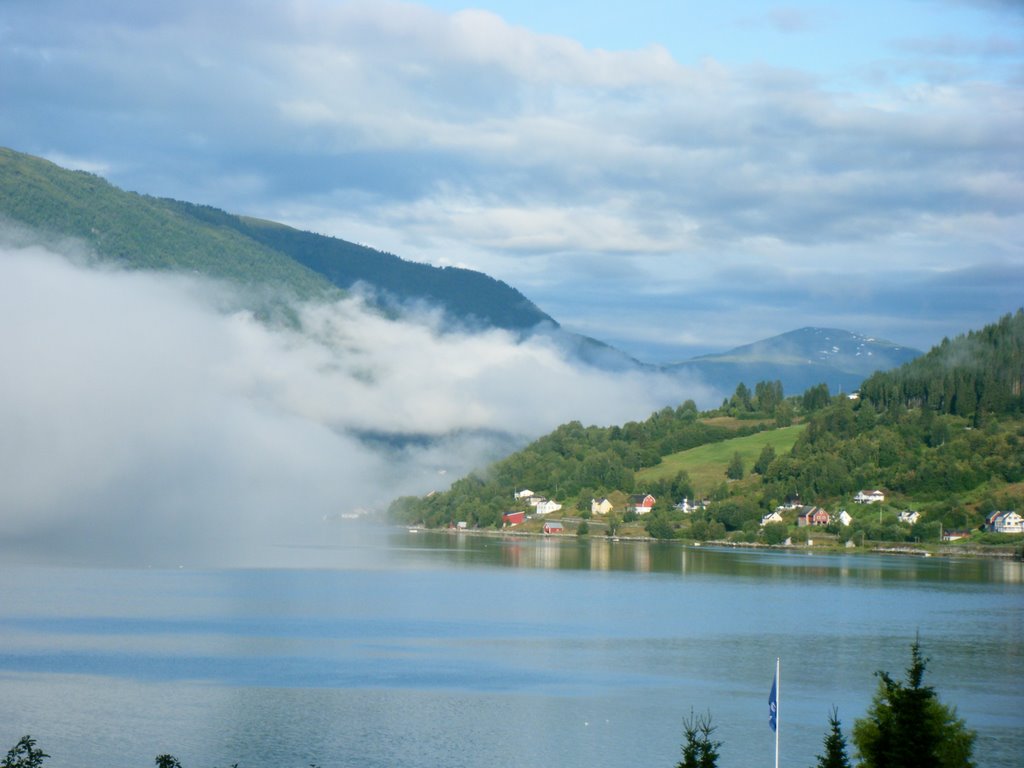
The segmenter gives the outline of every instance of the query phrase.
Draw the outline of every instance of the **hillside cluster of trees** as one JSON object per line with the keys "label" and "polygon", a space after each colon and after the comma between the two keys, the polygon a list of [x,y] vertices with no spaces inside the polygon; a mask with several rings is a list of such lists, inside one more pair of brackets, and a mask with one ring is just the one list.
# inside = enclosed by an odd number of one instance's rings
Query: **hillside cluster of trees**
{"label": "hillside cluster of trees", "polygon": [[[555,499],[566,500],[574,508],[589,510],[591,498],[608,494],[638,492],[634,472],[659,463],[663,455],[761,430],[764,426],[753,422],[739,429],[705,423],[692,400],[676,408],[663,408],[644,421],[609,427],[584,426],[577,420],[561,426],[524,449],[480,472],[456,481],[446,493],[431,494],[425,498],[403,497],[392,504],[391,513],[399,519],[435,527],[463,521],[478,527],[501,527],[503,513],[513,508],[512,500],[515,490],[529,488]],[[673,482],[655,484],[644,491],[681,498],[693,492],[687,478],[678,478]]]}
{"label": "hillside cluster of trees", "polygon": [[1021,310],[1001,318],[993,324],[952,341],[947,338],[911,365],[869,377],[861,387],[862,396],[880,410],[916,408],[932,413],[953,415],[969,419],[979,427],[986,415],[1024,416],[1024,319]]}
{"label": "hillside cluster of trees", "polygon": [[[646,420],[613,427],[585,427],[578,422],[566,424],[512,456],[455,483],[448,492],[396,500],[389,511],[399,521],[443,527],[460,520],[477,527],[501,527],[503,513],[513,508],[513,492],[524,487],[559,501],[572,514],[588,517],[591,498],[625,499],[628,494],[651,493],[659,502],[645,520],[647,533],[657,537],[776,542],[791,536],[807,538],[790,521],[762,528],[760,519],[788,499],[799,497],[806,504],[845,506],[860,488],[883,488],[899,503],[911,503],[926,513],[914,526],[896,523],[896,509],[884,516],[856,508],[852,526],[832,525],[827,531],[846,540],[937,541],[943,529],[979,528],[987,512],[1022,506],[1024,475],[1024,312],[1019,311],[980,331],[944,343],[922,358],[893,371],[872,375],[857,398],[831,395],[824,384],[787,399],[777,382],[759,382],[752,391],[742,383],[717,411],[700,414],[692,401],[656,412]],[[637,481],[639,470],[658,466],[666,455],[787,424],[795,420],[807,425],[791,450],[777,454],[768,444],[749,468],[736,454],[714,488],[695,488],[686,472]],[[703,510],[687,514],[673,508],[680,500],[706,494],[711,503]],[[972,398],[956,393],[969,382]],[[734,416],[729,425],[711,417]],[[611,534],[619,521],[614,519],[606,530]]]}

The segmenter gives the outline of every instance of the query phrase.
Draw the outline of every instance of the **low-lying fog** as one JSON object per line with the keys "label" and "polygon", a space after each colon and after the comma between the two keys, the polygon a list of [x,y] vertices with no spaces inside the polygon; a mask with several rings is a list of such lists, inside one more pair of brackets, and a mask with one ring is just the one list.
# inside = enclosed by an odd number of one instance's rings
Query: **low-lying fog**
{"label": "low-lying fog", "polygon": [[[181,562],[251,564],[261,546],[312,534],[328,518],[358,509],[382,510],[393,497],[444,489],[453,480],[500,457],[512,441],[519,446],[569,420],[606,425],[644,418],[657,408],[692,398],[705,405],[717,395],[656,374],[606,372],[574,363],[541,338],[521,343],[504,331],[441,333],[437,316],[427,311],[399,320],[384,318],[355,296],[331,304],[297,305],[300,328],[257,321],[233,288],[195,278],[103,268],[73,254],[23,243],[0,245],[0,549],[7,555],[33,560],[163,565]],[[356,437],[367,432],[428,435],[437,438],[393,447]]]}

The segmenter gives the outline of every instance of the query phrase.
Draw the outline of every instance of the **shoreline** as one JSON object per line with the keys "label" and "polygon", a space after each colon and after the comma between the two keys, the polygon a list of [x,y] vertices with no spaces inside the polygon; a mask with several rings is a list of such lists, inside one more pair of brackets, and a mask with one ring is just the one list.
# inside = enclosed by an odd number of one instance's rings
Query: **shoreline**
{"label": "shoreline", "polygon": [[713,547],[717,549],[750,549],[796,553],[821,554],[882,554],[908,557],[977,558],[1024,561],[1019,550],[991,549],[976,546],[969,549],[957,547],[938,545],[933,549],[894,543],[856,547],[770,544],[716,540],[701,542],[685,539],[659,539],[648,536],[625,535],[621,536],[587,535],[581,537],[573,533],[551,534],[538,531],[525,531],[486,529],[430,528],[420,526],[400,526],[410,531],[464,535],[484,536],[494,538],[535,538],[544,540],[573,541],[603,540],[611,543],[618,542],[663,544],[694,548]]}

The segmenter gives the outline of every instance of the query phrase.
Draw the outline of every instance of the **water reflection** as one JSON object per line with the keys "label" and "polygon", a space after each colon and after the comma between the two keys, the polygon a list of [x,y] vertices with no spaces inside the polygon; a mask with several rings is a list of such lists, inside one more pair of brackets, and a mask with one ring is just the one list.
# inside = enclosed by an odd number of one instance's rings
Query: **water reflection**
{"label": "water reflection", "polygon": [[390,532],[387,545],[393,552],[401,552],[409,565],[441,558],[447,564],[567,570],[616,571],[645,573],[708,574],[761,579],[808,579],[842,583],[851,579],[914,582],[1024,583],[1024,562],[992,558],[966,559],[866,553],[818,554],[810,552],[686,546],[680,544],[600,538],[540,537],[420,531],[415,533],[394,530]]}

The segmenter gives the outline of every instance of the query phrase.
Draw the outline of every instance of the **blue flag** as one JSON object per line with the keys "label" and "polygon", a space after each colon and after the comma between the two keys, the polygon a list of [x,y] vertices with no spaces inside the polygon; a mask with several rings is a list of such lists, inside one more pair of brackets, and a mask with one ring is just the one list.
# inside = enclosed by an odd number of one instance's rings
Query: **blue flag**
{"label": "blue flag", "polygon": [[778,710],[776,678],[773,677],[773,681],[769,697],[769,726],[773,732],[777,730],[777,714]]}

